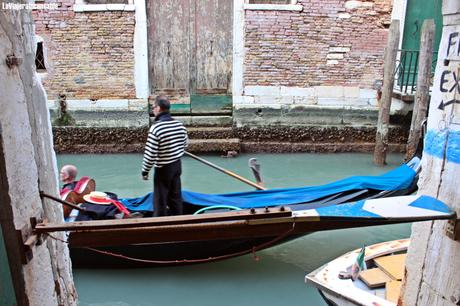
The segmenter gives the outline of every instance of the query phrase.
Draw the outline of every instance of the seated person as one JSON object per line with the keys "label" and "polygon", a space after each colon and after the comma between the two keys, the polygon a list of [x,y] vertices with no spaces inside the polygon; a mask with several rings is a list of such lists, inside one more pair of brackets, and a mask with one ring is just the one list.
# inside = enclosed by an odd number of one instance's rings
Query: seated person
{"label": "seated person", "polygon": [[63,183],[62,190],[66,189],[73,190],[75,187],[77,183],[76,179],[77,175],[77,168],[73,165],[66,165],[61,168],[60,173],[60,178]]}
{"label": "seated person", "polygon": [[[64,185],[60,191],[61,199],[74,204],[78,204],[84,202],[83,196],[95,190],[95,181],[87,176],[82,177],[78,180],[76,180],[77,172],[77,168],[73,165],[66,165],[61,168],[60,174],[60,178]],[[68,217],[72,209],[72,208],[68,206],[64,206],[64,218]]]}

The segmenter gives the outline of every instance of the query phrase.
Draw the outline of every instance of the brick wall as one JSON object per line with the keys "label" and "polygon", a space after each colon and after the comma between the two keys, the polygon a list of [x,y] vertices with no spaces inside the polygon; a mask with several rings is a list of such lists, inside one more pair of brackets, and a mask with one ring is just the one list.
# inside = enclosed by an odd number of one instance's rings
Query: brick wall
{"label": "brick wall", "polygon": [[133,43],[135,20],[135,11],[73,12],[74,0],[60,0],[58,10],[37,10],[33,12],[36,29],[36,34],[43,38],[47,65],[47,74],[42,80],[48,95],[48,99],[55,99],[58,94],[62,93],[67,95],[67,99],[128,99],[135,98],[134,66],[134,56]]}
{"label": "brick wall", "polygon": [[277,11],[245,10],[245,51],[244,86],[283,86],[302,87],[325,86],[352,86],[364,88],[372,88],[375,81],[383,79],[383,55],[387,37],[388,27],[391,21],[391,0],[357,1],[331,0],[298,0],[303,7],[303,11]]}

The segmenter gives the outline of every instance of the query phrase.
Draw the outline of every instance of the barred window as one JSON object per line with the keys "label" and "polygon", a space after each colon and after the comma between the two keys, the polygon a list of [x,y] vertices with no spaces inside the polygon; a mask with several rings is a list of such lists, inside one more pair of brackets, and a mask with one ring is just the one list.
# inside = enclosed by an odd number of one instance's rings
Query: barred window
{"label": "barred window", "polygon": [[41,72],[46,71],[45,60],[43,48],[43,42],[37,42],[37,45],[35,59],[36,70],[37,72]]}

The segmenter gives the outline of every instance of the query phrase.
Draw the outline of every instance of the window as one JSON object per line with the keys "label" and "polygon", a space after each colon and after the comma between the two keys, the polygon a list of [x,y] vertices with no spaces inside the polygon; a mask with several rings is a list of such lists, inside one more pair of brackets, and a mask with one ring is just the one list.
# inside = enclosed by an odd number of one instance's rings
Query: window
{"label": "window", "polygon": [[37,42],[37,45],[35,59],[36,71],[38,72],[42,72],[46,71],[45,60],[43,48],[43,42]]}

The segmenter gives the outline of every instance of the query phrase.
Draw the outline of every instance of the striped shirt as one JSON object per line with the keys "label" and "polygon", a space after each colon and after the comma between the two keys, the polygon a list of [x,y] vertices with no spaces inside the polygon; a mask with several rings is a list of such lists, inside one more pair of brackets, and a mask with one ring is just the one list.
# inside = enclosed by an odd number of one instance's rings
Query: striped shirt
{"label": "striped shirt", "polygon": [[176,161],[182,157],[188,142],[187,130],[182,123],[172,118],[169,113],[161,113],[158,118],[159,120],[150,127],[143,157],[142,172],[147,174],[153,166],[158,168]]}

